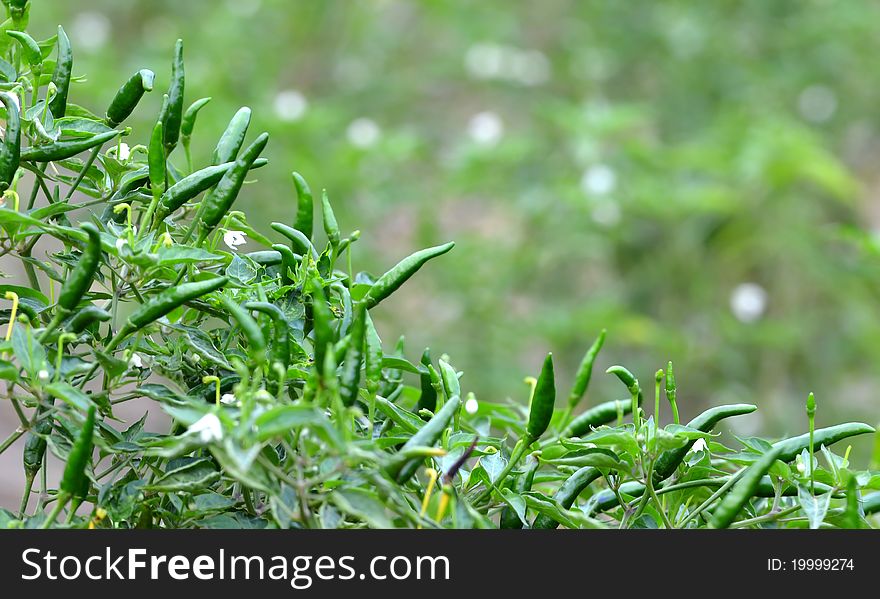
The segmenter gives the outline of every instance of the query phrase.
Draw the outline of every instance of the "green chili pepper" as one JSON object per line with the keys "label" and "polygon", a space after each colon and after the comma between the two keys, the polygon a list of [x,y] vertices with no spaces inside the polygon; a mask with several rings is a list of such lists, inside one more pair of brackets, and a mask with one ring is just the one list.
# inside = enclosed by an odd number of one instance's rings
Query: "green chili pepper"
{"label": "green chili pepper", "polygon": [[106,111],[106,120],[111,127],[115,127],[125,121],[133,111],[145,93],[153,90],[155,73],[148,69],[141,69],[129,78],[118,90]]}
{"label": "green chili pepper", "polygon": [[606,336],[606,331],[604,328],[584,356],[577,371],[571,391],[568,398],[568,406],[569,410],[573,410],[581,400],[586,392],[590,383],[593,366],[596,358],[604,343]]}
{"label": "green chili pepper", "polygon": [[42,53],[38,43],[29,35],[25,32],[19,31],[7,31],[6,34],[18,41],[22,49],[22,54],[27,62],[32,68],[36,68],[41,65],[43,60]]}
{"label": "green chili pepper", "polygon": [[292,176],[298,200],[297,209],[297,213],[294,228],[303,233],[308,240],[311,240],[313,230],[314,210],[312,193],[306,181],[299,173],[293,171]]}
{"label": "green chili pepper", "polygon": [[716,508],[709,522],[709,528],[728,528],[735,520],[738,514],[749,500],[754,496],[762,478],[770,469],[780,456],[783,450],[778,446],[774,446],[748,467],[724,498],[720,505]]}
{"label": "green chili pepper", "polygon": [[[601,477],[601,472],[597,469],[591,466],[587,466],[576,471],[563,483],[553,496],[554,500],[567,509],[571,508],[577,498],[592,482]],[[549,516],[543,514],[536,517],[532,525],[532,529],[552,529],[557,527],[559,523]]]}
{"label": "green chili pepper", "polygon": [[607,424],[617,419],[619,408],[624,415],[631,413],[632,405],[631,400],[628,398],[624,400],[615,400],[601,403],[585,411],[572,420],[564,430],[561,437],[576,437],[581,436],[590,432],[592,428]]}
{"label": "green chili pepper", "polygon": [[88,234],[89,240],[76,265],[65,280],[58,297],[58,307],[65,312],[73,311],[92,284],[100,262],[102,254],[100,234],[97,228],[92,223],[86,222],[80,226]]}
{"label": "green chili pepper", "polygon": [[366,327],[365,334],[365,372],[366,386],[368,391],[371,395],[375,395],[378,390],[381,383],[382,375],[382,367],[383,353],[381,340],[370,316],[368,311],[365,311],[365,323]]}
{"label": "green chili pepper", "polygon": [[263,250],[261,251],[256,251],[245,254],[245,256],[261,266],[270,266],[277,265],[282,263],[282,255],[278,252],[274,250]]}
{"label": "green chili pepper", "polygon": [[69,331],[75,334],[79,334],[94,322],[104,322],[111,319],[111,314],[105,310],[92,305],[90,305],[77,311],[68,322],[65,328]]}
{"label": "green chili pepper", "polygon": [[194,128],[199,111],[211,101],[212,97],[206,97],[195,101],[191,104],[183,114],[180,129],[181,142],[186,146],[189,144]]}
{"label": "green chili pepper", "polygon": [[459,409],[461,404],[461,397],[455,396],[447,401],[441,409],[404,444],[398,453],[389,462],[385,468],[385,472],[400,484],[405,483],[417,470],[424,458],[410,458],[405,455],[406,451],[415,447],[429,447],[434,445]]}
{"label": "green chili pepper", "polygon": [[209,279],[187,283],[167,288],[163,291],[138,308],[128,319],[124,329],[127,334],[138,330],[154,322],[179,307],[202,296],[217,290],[224,286],[229,280],[224,275]]}
{"label": "green chili pepper", "polygon": [[425,348],[420,361],[425,368],[425,372],[420,374],[420,383],[421,391],[417,405],[419,410],[425,409],[434,412],[437,408],[437,400],[438,396],[437,391],[432,382],[430,373],[426,368],[432,364],[430,349]]}
{"label": "green chili pepper", "polygon": [[[705,411],[690,421],[687,426],[705,433],[711,432],[716,424],[722,420],[728,418],[752,413],[757,410],[757,406],[750,404],[732,404],[713,407]],[[654,481],[656,485],[671,476],[676,470],[696,440],[692,440],[681,447],[663,452],[655,463],[654,474]]]}
{"label": "green chili pepper", "polygon": [[[843,439],[863,434],[873,434],[876,430],[867,424],[852,422],[814,430],[814,443],[819,446],[823,445],[827,447]],[[776,442],[773,446],[782,449],[778,459],[784,462],[790,462],[805,449],[809,447],[811,434],[807,433],[802,435]]]}
{"label": "green chili pepper", "polygon": [[554,369],[552,357],[552,353],[548,353],[536,383],[534,390],[530,408],[526,434],[528,439],[527,445],[537,441],[547,429],[553,416],[556,394]]}
{"label": "green chili pepper", "polygon": [[673,420],[675,424],[679,424],[680,422],[679,414],[676,399],[676,382],[674,374],[672,362],[669,360],[666,375],[666,395],[671,407],[673,415]]}
{"label": "green chili pepper", "polygon": [[237,159],[232,167],[221,179],[219,183],[210,192],[203,201],[204,209],[201,216],[203,238],[216,227],[229,210],[235,201],[250,168],[268,142],[268,133],[262,133],[257,138],[245,151],[241,157]]}
{"label": "green chili pepper", "polygon": [[55,118],[60,118],[65,116],[66,109],[72,72],[73,60],[72,48],[68,37],[63,28],[59,24],[58,28],[57,41],[58,47],[56,65],[52,77],[52,81],[56,88],[55,94],[49,102],[49,107],[52,113]]}
{"label": "green chili pepper", "polygon": [[[531,454],[526,459],[525,467],[523,471],[516,479],[514,486],[514,490],[518,495],[530,491],[540,462],[535,454]],[[508,506],[502,510],[499,523],[499,528],[504,529],[521,529],[523,524],[519,517],[513,509]]]}
{"label": "green chili pepper", "polygon": [[151,189],[154,197],[159,197],[165,188],[167,177],[167,170],[166,157],[163,145],[163,131],[164,127],[163,122],[160,120],[155,123],[151,136],[148,149],[148,170]]}
{"label": "green chili pepper", "polygon": [[816,403],[814,395],[811,391],[808,397],[806,404],[806,411],[809,423],[809,451],[811,463],[810,466],[810,474],[811,492],[815,495],[815,480],[814,469],[812,463],[814,452],[814,441],[815,423]]}
{"label": "green chili pepper", "polygon": [[312,280],[311,305],[314,322],[313,337],[313,346],[314,362],[316,366],[324,364],[325,356],[329,345],[334,343],[332,325],[332,314],[325,298],[322,287],[319,282]]}
{"label": "green chili pepper", "polygon": [[617,365],[609,368],[606,372],[617,376],[620,381],[625,385],[630,392],[631,396],[631,412],[633,415],[633,419],[637,430],[640,426],[641,420],[639,414],[639,407],[642,403],[643,397],[638,379],[628,370],[622,366]]}
{"label": "green chili pepper", "polygon": [[181,179],[169,187],[162,195],[160,202],[161,214],[166,215],[173,213],[187,202],[198,196],[202,192],[216,185],[235,163],[224,163],[220,165],[208,166]]}
{"label": "green chili pepper", "polygon": [[174,56],[172,64],[171,82],[167,93],[168,102],[162,123],[163,127],[163,139],[166,155],[171,153],[179,140],[182,119],[185,82],[185,73],[183,57],[183,41],[179,38],[175,44]]}
{"label": "green chili pepper", "polygon": [[32,146],[21,151],[20,157],[22,161],[39,162],[47,162],[58,161],[70,158],[84,151],[99,146],[116,137],[121,132],[113,130],[98,134],[88,138],[60,141],[38,146]]}
{"label": "green chili pepper", "polygon": [[282,244],[272,244],[272,249],[280,253],[282,265],[282,281],[285,286],[291,283],[291,279],[289,273],[290,270],[295,270],[297,262],[296,254],[286,245]]}
{"label": "green chili pepper", "polygon": [[345,406],[352,406],[358,397],[360,379],[361,363],[363,359],[366,330],[366,307],[359,303],[355,308],[355,313],[349,335],[349,342],[344,361],[344,367],[341,378],[341,385],[340,389],[342,401]]}
{"label": "green chili pepper", "polygon": [[444,254],[451,250],[455,246],[454,241],[446,244],[421,250],[414,253],[401,261],[390,270],[381,276],[372,286],[363,299],[368,308],[372,308],[389,296],[421,268],[429,260]]}
{"label": "green chili pepper", "polygon": [[338,248],[340,241],[340,232],[338,224],[327,194],[326,190],[322,191],[322,217],[324,229],[330,244],[334,249]]}
{"label": "green chili pepper", "polygon": [[214,165],[231,161],[235,161],[242,146],[250,123],[251,115],[251,110],[247,107],[241,107],[232,118],[217,144],[213,153],[213,157],[212,161]]}
{"label": "green chili pepper", "polygon": [[868,515],[880,512],[880,491],[863,496],[862,507],[865,514]]}
{"label": "green chili pepper", "polygon": [[5,191],[13,181],[20,164],[21,142],[20,112],[16,100],[7,92],[0,92],[0,99],[5,107],[7,114],[5,135],[2,146],[0,146],[0,192]]}
{"label": "green chili pepper", "polygon": [[220,301],[224,308],[236,322],[240,328],[247,342],[247,353],[250,360],[253,364],[261,364],[265,358],[266,352],[266,342],[259,324],[255,321],[247,311],[225,295],[220,295]]}
{"label": "green chili pepper", "polygon": [[90,406],[82,428],[70,451],[60,484],[60,491],[70,497],[82,498],[86,495],[90,484],[86,474],[86,469],[92,458],[93,442],[93,435],[96,415],[94,406]]}
{"label": "green chili pepper", "polygon": [[316,262],[320,257],[310,240],[303,232],[282,223],[274,222],[269,225],[276,231],[282,234],[290,241],[294,251],[300,254],[304,254],[309,253]]}
{"label": "green chili pepper", "polygon": [[290,356],[289,331],[287,320],[283,311],[276,305],[266,302],[248,302],[244,305],[246,309],[257,311],[269,315],[273,322],[274,336],[272,350],[270,358],[273,363],[280,363],[285,370],[288,368]]}
{"label": "green chili pepper", "polygon": [[29,432],[25,444],[23,452],[23,465],[26,477],[32,482],[33,478],[41,468],[47,445],[45,437],[52,431],[52,417],[46,417],[48,408],[42,404],[37,408],[36,421],[33,431]]}
{"label": "green chili pepper", "polygon": [[[444,393],[447,399],[456,395],[461,396],[461,390],[457,372],[449,363],[441,358],[438,363]],[[389,371],[389,378],[400,380],[400,372],[398,371]],[[397,354],[402,356],[403,352],[402,348],[398,348]]]}

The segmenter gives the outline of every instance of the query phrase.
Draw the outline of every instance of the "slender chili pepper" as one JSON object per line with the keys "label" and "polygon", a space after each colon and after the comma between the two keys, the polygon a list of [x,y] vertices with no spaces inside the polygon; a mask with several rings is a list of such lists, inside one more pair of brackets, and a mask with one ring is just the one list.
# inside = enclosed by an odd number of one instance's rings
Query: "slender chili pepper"
{"label": "slender chili pepper", "polygon": [[[717,423],[724,419],[752,413],[757,410],[757,406],[750,404],[731,404],[710,408],[688,422],[687,427],[706,433],[711,432]],[[673,475],[696,440],[692,440],[681,447],[663,452],[657,460],[654,469],[654,483],[658,484]]]}
{"label": "slender chili pepper", "polygon": [[212,161],[214,165],[231,161],[235,161],[242,146],[250,123],[251,115],[251,110],[247,107],[241,107],[235,114],[230,121],[217,144],[213,153]]}
{"label": "slender chili pepper", "polygon": [[405,455],[406,450],[416,447],[429,447],[434,445],[461,406],[461,398],[455,395],[426,423],[404,444],[399,452],[393,456],[385,467],[385,472],[400,484],[405,483],[417,470],[423,458],[410,458]]}
{"label": "slender chili pepper", "polygon": [[0,92],[0,99],[5,107],[7,114],[5,135],[2,146],[0,146],[0,192],[4,191],[9,188],[15,176],[20,164],[21,142],[21,136],[20,115],[18,102],[11,96],[10,92]]}
{"label": "slender chili pepper", "polygon": [[190,147],[191,139],[198,113],[213,99],[210,97],[204,97],[192,103],[183,114],[181,121],[180,132],[180,141],[186,153],[188,165],[191,171],[191,162]]}
{"label": "slender chili pepper", "polygon": [[639,414],[639,407],[642,403],[643,397],[638,379],[628,370],[625,367],[616,365],[609,368],[606,372],[617,376],[620,381],[625,385],[630,392],[631,396],[631,411],[637,431],[640,426],[641,422]]}
{"label": "slender chili pepper", "polygon": [[148,171],[151,188],[154,198],[160,197],[165,189],[167,177],[167,171],[166,156],[164,151],[163,142],[164,135],[163,131],[164,127],[164,123],[160,120],[155,123],[150,139],[148,150]]}
{"label": "slender chili pepper", "polygon": [[60,491],[68,496],[81,498],[85,496],[90,484],[85,471],[92,458],[93,442],[93,435],[95,423],[96,411],[94,406],[90,406],[83,425],[70,451],[60,484]]}
{"label": "slender chili pepper", "polygon": [[141,69],[129,78],[118,90],[107,109],[106,114],[106,120],[111,127],[115,127],[125,121],[135,108],[145,93],[153,90],[155,73],[148,69]]}
{"label": "slender chili pepper", "polygon": [[291,283],[291,279],[289,273],[290,270],[295,270],[297,262],[296,256],[288,246],[283,244],[272,244],[271,248],[281,254],[282,270],[282,280],[283,284],[287,285]]}
{"label": "slender chili pepper", "polygon": [[65,116],[66,109],[72,72],[73,60],[72,48],[68,37],[62,26],[59,25],[57,36],[57,57],[56,64],[51,80],[56,89],[55,94],[49,102],[49,108],[55,118],[60,118]]}
{"label": "slender chili pepper", "polygon": [[363,299],[368,308],[372,308],[389,296],[421,268],[429,260],[444,254],[451,250],[455,246],[454,241],[443,245],[424,249],[416,252],[405,258],[379,278],[372,286]]}
{"label": "slender chili pepper", "polygon": [[22,49],[22,54],[29,65],[33,68],[37,68],[41,66],[43,59],[41,50],[38,43],[28,34],[22,31],[6,31],[7,35],[18,41]]}
{"label": "slender chili pepper", "polygon": [[617,419],[619,408],[624,415],[631,413],[632,406],[630,397],[624,400],[615,400],[601,403],[583,412],[570,422],[561,435],[563,437],[576,437],[581,436],[590,432],[592,428],[607,424]]}
{"label": "slender chili pepper", "polygon": [[261,251],[256,251],[245,254],[245,256],[261,266],[270,266],[277,265],[282,263],[282,255],[278,252],[274,250],[263,250]]}
{"label": "slender chili pepper", "polygon": [[735,521],[736,517],[748,501],[754,496],[762,478],[770,469],[780,456],[782,448],[778,446],[774,446],[747,468],[725,497],[719,506],[715,509],[709,522],[709,529],[727,528]]}
{"label": "slender chili pepper", "polygon": [[212,165],[199,170],[181,179],[172,185],[162,194],[160,202],[160,218],[173,212],[203,192],[217,184],[235,163],[228,162],[220,165]]}
{"label": "slender chili pepper", "polygon": [[[566,509],[571,508],[578,496],[593,482],[601,477],[601,473],[598,469],[588,466],[578,470],[568,477],[554,494],[552,498]],[[542,513],[536,517],[532,525],[532,529],[552,529],[558,527],[559,523],[551,517]]]}
{"label": "slender chili pepper", "polygon": [[810,469],[811,494],[815,494],[815,481],[814,468],[812,462],[814,454],[814,443],[815,423],[816,403],[814,395],[811,391],[808,397],[806,404],[806,411],[809,423],[809,441]]}
{"label": "slender chili pepper", "polygon": [[[515,493],[520,494],[530,491],[540,462],[535,454],[530,454],[526,459],[524,470],[516,479],[514,486]],[[507,506],[502,511],[499,523],[499,528],[504,529],[521,529],[523,526],[523,522],[511,507]]]}
{"label": "slender chili pepper", "polygon": [[47,162],[58,161],[70,158],[82,152],[103,144],[119,135],[119,131],[115,130],[97,134],[88,138],[60,141],[38,146],[32,146],[21,151],[20,159],[24,161],[37,162]]}
{"label": "slender chili pepper", "polygon": [[319,257],[317,251],[307,236],[303,232],[282,223],[272,222],[271,228],[285,236],[291,243],[293,251],[302,254],[309,253],[316,262]]}
{"label": "slender chili pepper", "polygon": [[340,232],[338,224],[327,194],[326,190],[322,191],[322,217],[324,230],[330,244],[334,249],[338,248],[340,241]]}
{"label": "slender chili pepper", "polygon": [[273,364],[279,362],[285,371],[289,364],[290,355],[289,334],[289,330],[287,320],[283,311],[276,305],[266,302],[247,302],[244,306],[247,310],[252,310],[266,314],[272,318],[274,333],[273,343],[270,358]]}
{"label": "slender chili pepper", "polygon": [[526,434],[528,440],[526,444],[528,445],[538,440],[548,428],[553,415],[556,396],[555,378],[552,354],[548,353],[535,386],[530,408]]}
{"label": "slender chili pepper", "polygon": [[185,82],[185,73],[183,57],[183,41],[179,38],[175,44],[174,57],[172,63],[171,82],[167,93],[168,97],[168,102],[163,121],[163,139],[166,155],[171,153],[176,146],[179,139],[183,112],[183,106]]}
{"label": "slender chili pepper", "polygon": [[569,411],[573,410],[581,400],[586,392],[590,383],[593,366],[596,358],[604,343],[606,336],[606,330],[603,328],[597,338],[584,356],[577,371],[571,391],[568,398],[568,407]]}
{"label": "slender chili pepper", "polygon": [[680,419],[676,399],[676,382],[674,374],[672,362],[669,360],[666,375],[666,396],[670,404],[673,415],[673,420],[675,424],[680,424]]}
{"label": "slender chili pepper", "polygon": [[252,364],[261,364],[265,358],[266,352],[266,342],[260,326],[252,316],[244,309],[228,297],[224,295],[220,295],[220,301],[224,308],[228,313],[236,322],[240,328],[247,342],[247,354]]}
{"label": "slender chili pepper", "polygon": [[[843,439],[863,434],[874,434],[875,428],[863,423],[851,422],[814,430],[814,441],[815,445],[827,447]],[[782,448],[779,457],[780,461],[790,462],[805,449],[809,448],[810,440],[810,433],[776,442],[772,446]]]}
{"label": "slender chili pepper", "polygon": [[209,279],[187,283],[167,288],[138,308],[128,319],[124,328],[126,334],[136,331],[154,322],[179,307],[202,296],[217,290],[224,286],[229,280],[224,275]]}
{"label": "slender chili pepper", "polygon": [[430,373],[426,368],[432,364],[430,349],[426,348],[422,354],[420,362],[425,368],[425,372],[420,374],[420,384],[421,390],[417,406],[419,410],[428,410],[433,413],[437,408],[437,400],[438,396],[437,391],[432,382]]}
{"label": "slender chili pepper", "polygon": [[35,417],[36,421],[33,430],[29,431],[22,454],[26,483],[25,493],[22,499],[21,508],[22,516],[27,505],[35,477],[42,467],[44,457],[47,446],[46,436],[52,432],[52,418],[47,416],[50,407],[42,403],[38,406]]}
{"label": "slender chili pepper", "polygon": [[365,323],[366,327],[365,336],[365,373],[366,385],[369,395],[375,395],[378,390],[381,383],[382,375],[382,367],[383,353],[381,340],[370,316],[368,311],[365,311]]}
{"label": "slender chili pepper", "polygon": [[90,305],[77,311],[69,321],[65,328],[72,333],[79,334],[94,322],[104,322],[111,319],[111,314],[105,310],[92,305]]}
{"label": "slender chili pepper", "polygon": [[334,343],[332,325],[332,314],[325,298],[321,284],[317,281],[313,279],[311,294],[312,299],[311,303],[314,322],[313,337],[313,356],[315,365],[323,365],[328,346]]}
{"label": "slender chili pepper", "polygon": [[363,359],[366,330],[366,308],[362,303],[358,303],[355,308],[355,313],[349,335],[349,342],[343,365],[340,390],[342,401],[345,406],[352,406],[358,397],[360,379],[361,363]]}
{"label": "slender chili pepper", "polygon": [[256,139],[235,162],[232,168],[222,177],[220,181],[203,200],[204,209],[201,216],[202,230],[202,239],[212,230],[216,227],[229,210],[235,201],[249,170],[256,159],[266,146],[268,142],[268,133],[262,133]]}
{"label": "slender chili pepper", "polygon": [[92,284],[100,262],[102,254],[100,234],[97,228],[92,223],[86,222],[80,226],[89,236],[88,242],[76,265],[66,279],[59,294],[57,303],[60,309],[69,313],[75,309]]}
{"label": "slender chili pepper", "polygon": [[298,172],[293,172],[292,176],[297,196],[297,213],[294,228],[304,234],[307,239],[311,240],[313,229],[314,211],[313,198],[312,193],[305,179]]}

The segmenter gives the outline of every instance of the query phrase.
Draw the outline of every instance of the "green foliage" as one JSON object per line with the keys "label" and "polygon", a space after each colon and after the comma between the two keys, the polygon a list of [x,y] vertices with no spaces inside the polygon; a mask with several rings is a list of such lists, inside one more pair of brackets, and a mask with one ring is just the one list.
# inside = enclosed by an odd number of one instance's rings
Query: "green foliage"
{"label": "green foliage", "polygon": [[[324,528],[396,527],[457,528],[745,527],[867,527],[873,523],[880,475],[851,467],[849,456],[832,453],[831,444],[875,431],[856,422],[814,430],[773,443],[756,437],[737,438],[738,450],[723,445],[712,430],[721,420],[755,411],[752,405],[721,406],[683,424],[660,425],[660,414],[645,415],[638,378],[621,365],[608,370],[625,383],[631,397],[594,406],[588,419],[571,413],[588,391],[591,369],[605,336],[590,349],[563,405],[556,406],[558,379],[549,354],[533,384],[530,404],[479,402],[446,353],[434,364],[428,351],[412,350],[402,337],[393,348],[383,343],[369,313],[426,265],[452,249],[451,243],[416,251],[377,278],[351,268],[359,231],[346,234],[324,193],[320,204],[326,244],[312,236],[314,204],[304,178],[295,175],[296,198],[290,197],[284,220],[271,227],[285,239],[277,244],[250,225],[235,204],[269,139],[261,132],[242,152],[249,128],[233,117],[235,134],[223,134],[216,163],[200,162],[202,136],[184,114],[182,46],[177,43],[169,99],[139,134],[145,145],[122,145],[134,132],[69,100],[57,120],[48,100],[51,49],[69,51],[58,38],[36,43],[41,57],[24,55],[21,44],[7,46],[5,60],[14,72],[4,91],[21,106],[21,140],[7,135],[4,155],[19,155],[0,209],[0,252],[20,261],[28,279],[5,287],[9,306],[0,376],[22,426],[0,445],[1,454],[26,434],[23,461],[27,484],[18,513],[3,511],[0,521],[11,527]],[[145,421],[120,422],[118,404],[144,397],[172,420],[167,432],[147,431]],[[47,451],[67,464],[60,482],[46,475]],[[250,254],[237,251],[244,237],[263,248]],[[25,202],[19,195],[25,175],[35,181]],[[33,507],[32,486],[40,474],[40,492]],[[667,392],[678,392],[669,368]],[[187,181],[186,194],[171,191]]]}

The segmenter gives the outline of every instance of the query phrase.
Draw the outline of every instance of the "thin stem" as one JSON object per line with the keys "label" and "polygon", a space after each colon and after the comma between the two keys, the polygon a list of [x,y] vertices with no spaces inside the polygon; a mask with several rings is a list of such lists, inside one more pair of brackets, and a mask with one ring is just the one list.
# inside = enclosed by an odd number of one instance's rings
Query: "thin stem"
{"label": "thin stem", "polygon": [[24,493],[21,500],[19,511],[19,517],[24,518],[35,478],[36,472],[26,473],[26,481]]}
{"label": "thin stem", "polygon": [[89,157],[85,163],[65,196],[64,201],[68,202],[84,178],[90,168],[97,158],[103,144],[102,144],[93,148],[93,149]]}
{"label": "thin stem", "polygon": [[0,455],[19,438],[26,432],[18,427],[0,446]]}
{"label": "thin stem", "polygon": [[777,512],[771,512],[767,514],[749,519],[739,521],[731,525],[730,528],[744,528],[753,525],[776,520],[801,509],[801,505],[796,505]]}
{"label": "thin stem", "polygon": [[653,471],[654,461],[652,460],[649,465],[648,471],[646,475],[646,484],[648,492],[655,503],[665,526],[668,529],[672,529],[673,526],[668,517],[663,506],[662,506],[653,486]]}
{"label": "thin stem", "polygon": [[729,489],[740,477],[745,470],[745,467],[732,476],[714,493],[692,512],[683,519],[680,525],[682,527],[694,519]]}
{"label": "thin stem", "polygon": [[47,518],[40,527],[42,529],[48,529],[53,525],[60,513],[69,501],[70,497],[68,494],[61,495]]}

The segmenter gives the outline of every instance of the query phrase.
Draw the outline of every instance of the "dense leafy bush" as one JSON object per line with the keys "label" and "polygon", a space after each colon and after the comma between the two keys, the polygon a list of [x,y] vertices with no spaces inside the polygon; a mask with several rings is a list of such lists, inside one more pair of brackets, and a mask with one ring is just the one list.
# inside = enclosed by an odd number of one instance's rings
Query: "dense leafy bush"
{"label": "dense leafy bush", "polygon": [[[628,397],[580,410],[605,333],[588,349],[566,398],[558,401],[553,359],[549,354],[530,388],[529,406],[476,401],[448,357],[413,350],[404,343],[382,344],[369,313],[430,260],[452,250],[452,243],[415,252],[378,278],[353,270],[352,251],[361,234],[341,232],[326,193],[316,199],[303,178],[294,173],[289,223],[273,223],[280,244],[251,227],[233,203],[251,171],[263,166],[267,135],[248,136],[250,110],[239,109],[215,147],[210,165],[194,168],[190,150],[201,99],[186,107],[182,42],[175,45],[170,86],[152,130],[142,146],[124,142],[134,132],[120,128],[155,81],[152,71],[140,69],[121,87],[102,117],[68,99],[72,56],[65,32],[39,43],[26,34],[28,3],[6,2],[11,16],[3,25],[2,99],[6,126],[0,161],[2,253],[19,262],[28,280],[0,287],[9,303],[0,374],[21,425],[0,447],[21,447],[27,484],[19,511],[0,511],[0,522],[9,527],[447,527],[468,528],[818,526],[865,527],[880,505],[880,475],[851,468],[848,453],[832,454],[831,444],[874,430],[860,422],[815,429],[816,401],[807,400],[806,434],[773,443],[757,438],[738,438],[739,449],[726,448],[711,433],[719,421],[756,410],[743,404],[715,407],[682,425],[672,364],[656,374],[652,410],[644,403],[641,383],[623,366],[608,369],[624,383]],[[145,419],[121,423],[113,416],[118,404],[147,397],[173,421],[166,433],[147,431]],[[66,463],[59,482],[46,475],[48,453]],[[244,254],[235,250],[245,236],[266,249]],[[661,428],[661,391],[665,392],[673,422]],[[313,230],[317,203],[326,242],[322,248]],[[32,191],[18,195],[23,180],[33,178]]]}

